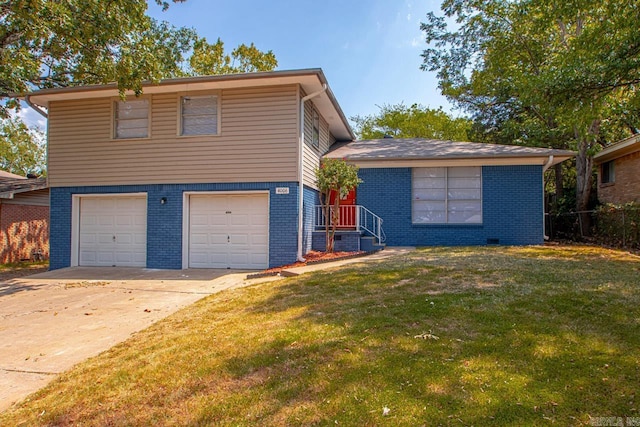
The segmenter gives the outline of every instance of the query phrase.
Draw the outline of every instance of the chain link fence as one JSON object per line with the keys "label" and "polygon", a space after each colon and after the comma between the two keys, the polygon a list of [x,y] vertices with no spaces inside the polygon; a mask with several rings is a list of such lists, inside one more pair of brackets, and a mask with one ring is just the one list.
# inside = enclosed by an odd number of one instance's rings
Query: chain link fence
{"label": "chain link fence", "polygon": [[618,247],[636,250],[640,249],[640,204],[628,204],[620,206],[608,205],[601,206],[595,210],[546,215],[547,234],[553,239],[565,239],[577,241],[588,241],[608,246]]}

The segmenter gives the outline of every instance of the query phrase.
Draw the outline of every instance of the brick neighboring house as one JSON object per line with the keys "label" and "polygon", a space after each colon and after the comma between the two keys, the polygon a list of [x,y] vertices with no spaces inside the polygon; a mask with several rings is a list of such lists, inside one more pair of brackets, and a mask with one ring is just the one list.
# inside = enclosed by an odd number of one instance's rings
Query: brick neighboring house
{"label": "brick neighboring house", "polygon": [[31,179],[6,172],[0,170],[0,263],[18,262],[22,260],[47,259],[49,255],[49,192],[46,179],[40,178]]}
{"label": "brick neighboring house", "polygon": [[606,148],[594,156],[594,162],[598,169],[598,198],[601,203],[622,204],[633,202],[640,203],[640,135],[635,135],[618,142]]}

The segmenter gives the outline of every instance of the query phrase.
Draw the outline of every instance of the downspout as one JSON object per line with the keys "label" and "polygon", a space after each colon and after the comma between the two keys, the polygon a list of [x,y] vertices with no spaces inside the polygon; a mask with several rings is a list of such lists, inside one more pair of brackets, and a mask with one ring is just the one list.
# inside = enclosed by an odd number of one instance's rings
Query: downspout
{"label": "downspout", "polygon": [[304,106],[306,101],[319,95],[325,92],[328,87],[326,83],[322,85],[322,89],[306,96],[301,99],[299,116],[300,120],[299,139],[298,179],[298,197],[299,201],[298,212],[298,228],[297,257],[297,261],[305,262],[303,255],[303,217],[304,213],[303,196],[304,196],[303,189],[303,180],[304,176],[303,171],[303,163],[304,159],[303,155],[304,149]]}
{"label": "downspout", "polygon": [[32,103],[30,99],[30,95],[25,95],[24,99],[27,104],[38,113],[43,116],[43,117],[48,119],[48,114],[45,112],[38,106]]}
{"label": "downspout", "polygon": [[542,180],[543,200],[543,204],[542,208],[543,212],[543,238],[546,242],[550,237],[546,233],[546,223],[545,200],[545,185],[544,174],[551,166],[554,159],[554,155],[550,155],[547,162],[543,167]]}

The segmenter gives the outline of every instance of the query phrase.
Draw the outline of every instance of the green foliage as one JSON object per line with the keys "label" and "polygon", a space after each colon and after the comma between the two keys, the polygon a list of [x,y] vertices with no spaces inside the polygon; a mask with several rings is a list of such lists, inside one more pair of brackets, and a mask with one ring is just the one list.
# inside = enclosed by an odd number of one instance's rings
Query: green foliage
{"label": "green foliage", "polygon": [[224,48],[224,44],[219,37],[215,44],[209,44],[205,38],[201,38],[194,45],[193,52],[189,60],[190,69],[188,73],[196,75],[227,74],[252,72],[263,71],[271,71],[277,67],[277,61],[272,51],[263,52],[257,49],[253,43],[248,46],[244,44],[239,45],[229,54],[225,53]]}
{"label": "green foliage", "polygon": [[421,138],[463,141],[469,140],[469,132],[471,128],[471,120],[464,118],[453,118],[441,109],[433,109],[417,104],[413,104],[408,107],[401,103],[394,105],[383,105],[377,114],[366,116],[357,116],[350,118],[355,124],[355,131],[360,139],[378,139],[388,135],[397,138]]}
{"label": "green foliage", "polygon": [[28,128],[19,118],[7,118],[0,121],[0,169],[12,173],[25,176],[29,173],[40,175],[46,175],[46,151],[44,142],[45,138],[42,132]]}
{"label": "green foliage", "polygon": [[611,245],[628,248],[640,249],[640,204],[631,202],[623,205],[618,205],[608,204],[600,206],[596,209],[595,215],[596,236],[600,242]]}
{"label": "green foliage", "polygon": [[[6,102],[3,108],[17,106],[13,94],[30,92],[37,89],[117,82],[121,95],[130,89],[137,95],[142,92],[142,81],[157,82],[164,78],[193,74],[214,74],[274,69],[277,63],[272,52],[263,53],[252,44],[239,46],[229,55],[224,55],[222,41],[211,46],[191,28],[177,28],[167,23],[154,20],[146,14],[147,4],[146,0],[67,0],[63,1],[45,0],[11,0],[0,5],[0,19],[3,24],[0,30],[0,98]],[[154,0],[165,9],[170,5],[166,1]],[[173,0],[174,4],[185,0]]]}
{"label": "green foliage", "polygon": [[[326,243],[326,250],[333,253],[334,247],[334,239],[336,228],[340,221],[340,199],[348,195],[350,191],[357,187],[362,181],[358,176],[358,167],[348,164],[343,159],[324,159],[321,164],[315,171],[317,185],[320,192],[320,200],[322,205],[325,221]],[[339,197],[335,197],[334,204],[331,206],[330,197],[332,192],[339,195]]]}
{"label": "green foliage", "polygon": [[[129,89],[138,94],[142,91],[141,83],[145,80],[156,82],[162,78],[180,74],[180,65],[196,38],[196,33],[190,29],[173,27],[164,22],[158,22],[146,15],[147,2],[143,0],[114,0],[107,2],[99,0],[11,0],[0,5],[0,18],[3,23],[0,33],[0,98],[5,99],[16,93],[24,93],[37,89],[75,85],[117,82],[121,93]],[[158,4],[168,7],[168,3],[156,0]]]}
{"label": "green foliage", "polygon": [[[441,91],[453,102],[470,113],[474,119],[473,140],[577,150],[576,191],[577,209],[584,210],[589,202],[592,185],[592,155],[604,145],[636,132],[640,125],[639,104],[637,87],[640,58],[637,27],[640,11],[629,2],[626,7],[615,0],[571,2],[555,0],[505,2],[496,0],[480,2],[473,0],[446,0],[442,3],[443,17],[430,13],[422,27],[429,47],[423,52],[423,69],[437,72]],[[455,29],[450,29],[446,19],[456,19]]]}

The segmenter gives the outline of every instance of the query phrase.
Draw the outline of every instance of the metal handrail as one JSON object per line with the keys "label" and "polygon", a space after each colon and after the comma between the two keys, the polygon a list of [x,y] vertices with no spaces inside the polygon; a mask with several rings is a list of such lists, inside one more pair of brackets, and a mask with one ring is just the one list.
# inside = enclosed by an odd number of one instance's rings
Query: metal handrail
{"label": "metal handrail", "polygon": [[[340,205],[338,213],[338,223],[337,228],[342,229],[354,229],[359,232],[364,231],[368,233],[377,239],[378,243],[382,243],[386,240],[386,236],[382,227],[383,219],[362,205]],[[317,229],[324,228],[327,223],[322,205],[315,205],[314,226]],[[334,219],[334,206],[330,206],[330,217]]]}

